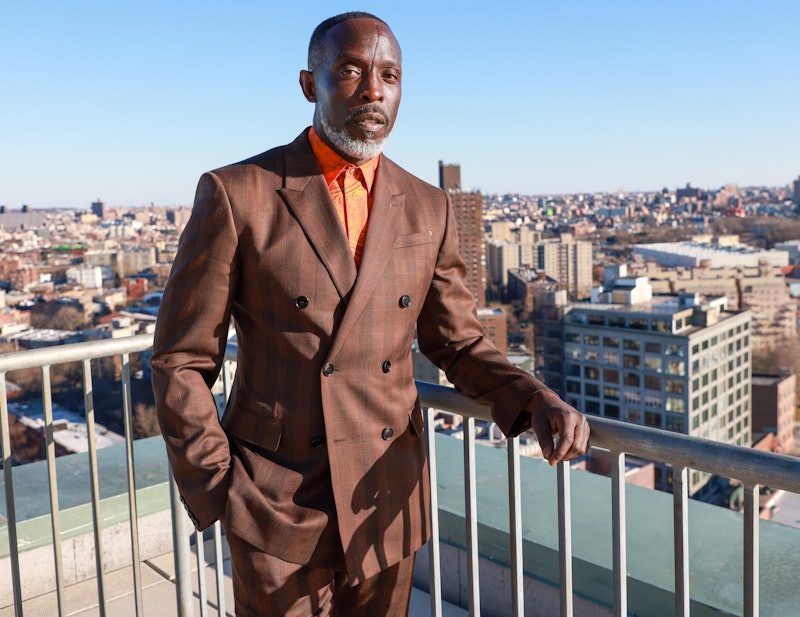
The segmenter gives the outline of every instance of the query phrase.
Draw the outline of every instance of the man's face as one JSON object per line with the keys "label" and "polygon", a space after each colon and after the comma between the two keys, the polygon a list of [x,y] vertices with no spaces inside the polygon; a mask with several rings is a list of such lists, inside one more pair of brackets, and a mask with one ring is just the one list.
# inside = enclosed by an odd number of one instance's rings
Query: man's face
{"label": "man's face", "polygon": [[389,29],[381,22],[368,18],[356,18],[342,22],[329,30],[326,39],[324,59],[314,72],[301,71],[300,81],[307,99],[315,103],[314,127],[322,139],[345,159],[358,165],[380,153],[392,128],[401,98],[401,54],[398,43]]}

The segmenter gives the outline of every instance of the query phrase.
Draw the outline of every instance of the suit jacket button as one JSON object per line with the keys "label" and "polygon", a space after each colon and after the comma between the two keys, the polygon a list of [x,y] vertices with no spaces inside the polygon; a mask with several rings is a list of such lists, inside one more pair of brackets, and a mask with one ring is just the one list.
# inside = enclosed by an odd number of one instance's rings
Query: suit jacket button
{"label": "suit jacket button", "polygon": [[391,427],[387,427],[382,430],[382,439],[387,441],[391,439],[393,435],[393,430]]}
{"label": "suit jacket button", "polygon": [[408,308],[411,304],[411,299],[409,295],[408,295],[403,294],[399,300],[399,304],[401,308]]}
{"label": "suit jacket button", "polygon": [[326,363],[323,367],[322,371],[323,375],[327,377],[333,374],[334,370],[334,365],[330,363]]}
{"label": "suit jacket button", "polygon": [[391,369],[391,362],[389,360],[382,362],[382,371],[385,373],[389,373]]}
{"label": "suit jacket button", "polygon": [[318,448],[323,446],[325,441],[321,438],[313,438],[310,444],[313,448]]}
{"label": "suit jacket button", "polygon": [[309,301],[306,296],[300,295],[294,299],[295,306],[299,309],[304,309],[308,307]]}

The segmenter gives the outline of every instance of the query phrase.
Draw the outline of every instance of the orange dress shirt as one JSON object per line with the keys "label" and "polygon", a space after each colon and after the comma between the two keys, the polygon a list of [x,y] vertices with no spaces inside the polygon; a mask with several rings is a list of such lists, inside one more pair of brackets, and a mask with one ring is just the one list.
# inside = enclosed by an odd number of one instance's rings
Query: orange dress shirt
{"label": "orange dress shirt", "polygon": [[369,214],[372,204],[372,187],[379,161],[378,155],[362,165],[358,166],[346,161],[328,146],[311,126],[309,133],[309,139],[313,152],[322,172],[338,214],[341,220],[357,266],[359,266],[362,258]]}

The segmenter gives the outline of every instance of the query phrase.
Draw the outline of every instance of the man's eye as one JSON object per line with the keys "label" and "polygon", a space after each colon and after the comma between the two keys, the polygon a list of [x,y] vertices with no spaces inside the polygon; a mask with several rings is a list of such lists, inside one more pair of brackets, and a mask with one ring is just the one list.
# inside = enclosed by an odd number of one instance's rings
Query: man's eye
{"label": "man's eye", "polygon": [[347,67],[342,69],[341,68],[340,74],[345,77],[348,77],[357,76],[359,73],[358,69],[351,67]]}

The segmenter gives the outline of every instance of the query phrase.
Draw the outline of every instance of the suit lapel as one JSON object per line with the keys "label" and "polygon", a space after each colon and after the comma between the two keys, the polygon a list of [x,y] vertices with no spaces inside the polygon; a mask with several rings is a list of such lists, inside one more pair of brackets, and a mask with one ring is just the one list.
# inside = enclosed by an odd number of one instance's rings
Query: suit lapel
{"label": "suit lapel", "polygon": [[334,357],[357,321],[371,297],[376,284],[381,280],[385,266],[391,254],[399,226],[399,222],[404,209],[405,195],[398,187],[392,168],[391,162],[384,157],[381,162],[375,179],[372,208],[370,212],[364,251],[353,291],[340,326],[337,331],[328,357]]}
{"label": "suit lapel", "polygon": [[319,258],[325,266],[340,296],[345,297],[354,285],[357,272],[351,251],[341,222],[308,141],[307,135],[304,133],[286,147],[285,156],[286,169],[284,187],[278,190],[285,202],[294,214]]}

